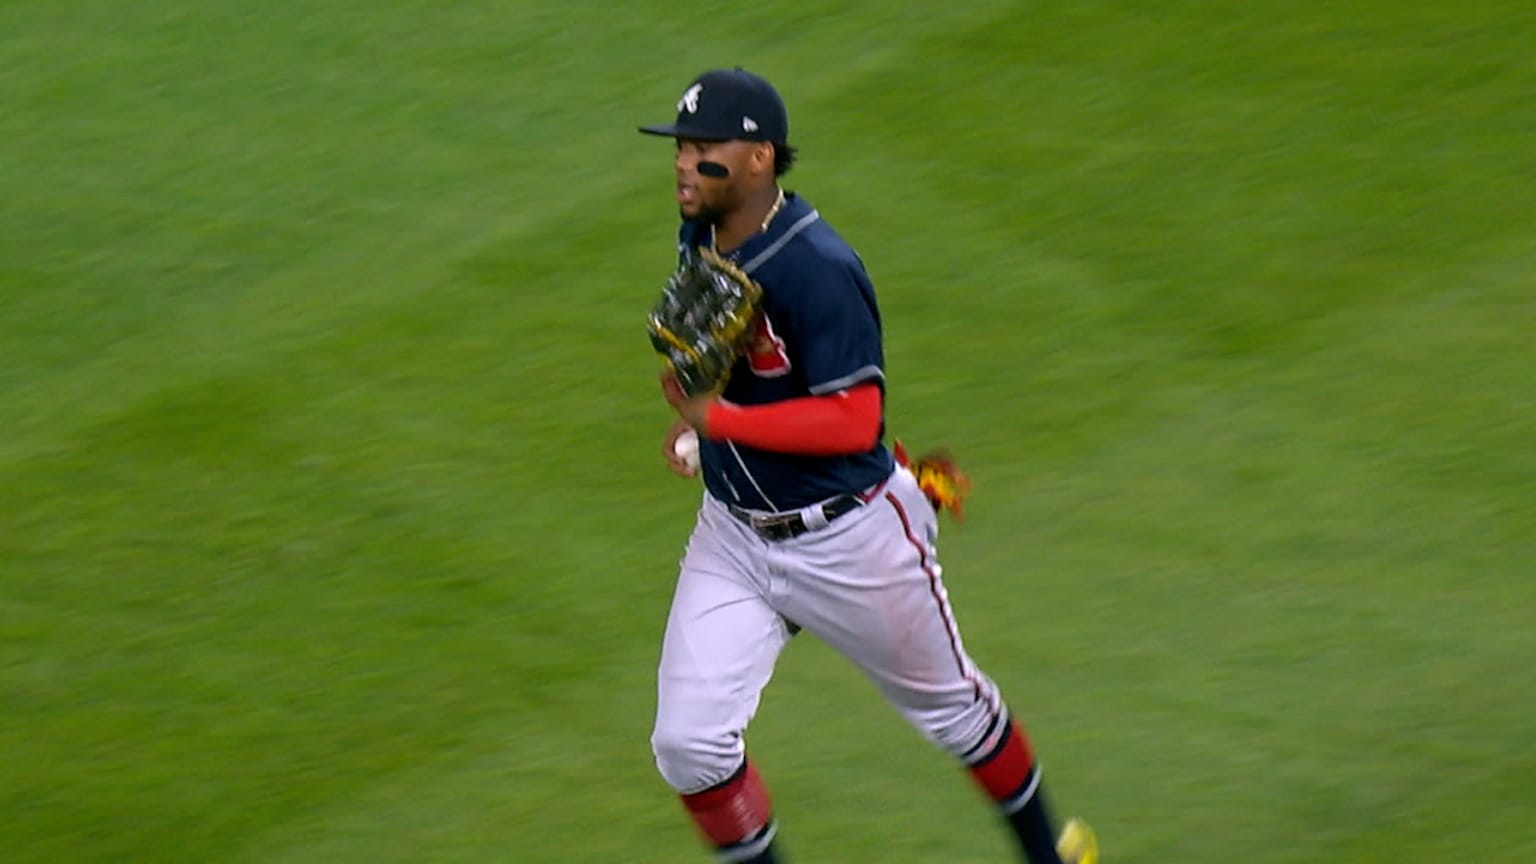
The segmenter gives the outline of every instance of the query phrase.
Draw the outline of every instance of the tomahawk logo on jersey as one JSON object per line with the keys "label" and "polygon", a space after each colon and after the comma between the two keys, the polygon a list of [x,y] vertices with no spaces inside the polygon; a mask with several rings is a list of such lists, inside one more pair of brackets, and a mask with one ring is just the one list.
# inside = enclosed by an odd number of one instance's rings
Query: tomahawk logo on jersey
{"label": "tomahawk logo on jersey", "polygon": [[777,377],[787,374],[792,367],[783,339],[777,335],[770,318],[766,313],[760,313],[752,325],[749,344],[746,353],[746,359],[751,372],[760,377]]}
{"label": "tomahawk logo on jersey", "polygon": [[[872,283],[855,251],[804,200],[789,192],[782,210],[766,231],[753,236],[729,256],[763,286],[763,316],[748,351],[739,359],[721,398],[739,405],[758,405],[811,395],[829,395],[865,382],[884,383],[880,320]],[[791,510],[881,483],[895,467],[891,454],[879,441],[867,452],[848,456],[822,457],[772,452],[743,445],[706,439],[701,446],[704,482],[719,500],[749,509],[775,511]],[[683,253],[711,242],[710,224],[702,221],[684,221],[679,237]]]}

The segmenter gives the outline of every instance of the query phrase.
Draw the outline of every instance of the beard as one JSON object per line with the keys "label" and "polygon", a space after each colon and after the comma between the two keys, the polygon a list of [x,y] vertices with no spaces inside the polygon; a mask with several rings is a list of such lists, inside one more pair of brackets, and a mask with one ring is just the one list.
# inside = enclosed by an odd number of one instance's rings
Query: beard
{"label": "beard", "polygon": [[679,206],[679,212],[680,218],[685,221],[696,221],[708,224],[717,224],[724,213],[722,209],[716,206],[702,204],[697,206],[691,216],[686,207]]}

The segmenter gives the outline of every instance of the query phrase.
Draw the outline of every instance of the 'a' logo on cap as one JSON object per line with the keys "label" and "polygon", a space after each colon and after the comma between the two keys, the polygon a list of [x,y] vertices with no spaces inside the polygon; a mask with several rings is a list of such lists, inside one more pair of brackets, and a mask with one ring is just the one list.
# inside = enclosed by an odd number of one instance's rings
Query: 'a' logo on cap
{"label": "'a' logo on cap", "polygon": [[677,105],[676,111],[681,112],[686,111],[691,114],[696,113],[698,108],[699,99],[703,90],[703,85],[699,83],[695,83],[683,94]]}
{"label": "'a' logo on cap", "polygon": [[754,132],[759,129],[759,125],[750,117],[743,117],[742,123],[744,131],[749,132]]}

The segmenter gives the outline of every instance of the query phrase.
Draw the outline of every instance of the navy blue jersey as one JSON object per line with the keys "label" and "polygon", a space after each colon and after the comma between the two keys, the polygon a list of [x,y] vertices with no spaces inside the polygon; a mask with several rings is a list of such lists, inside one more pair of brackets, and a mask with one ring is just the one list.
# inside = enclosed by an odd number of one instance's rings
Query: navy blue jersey
{"label": "navy blue jersey", "polygon": [[[758,405],[811,395],[826,395],[872,380],[884,388],[884,368],[880,318],[873,286],[857,254],[804,200],[787,193],[785,203],[766,231],[755,235],[729,256],[763,286],[763,310],[749,349],[736,364],[721,398],[739,405]],[[707,490],[720,500],[750,509],[777,511],[794,510],[843,493],[859,491],[881,482],[895,468],[891,454],[879,441],[867,452],[848,456],[824,457],[770,452],[739,444],[706,440],[701,442],[702,471]],[[680,255],[686,258],[695,248],[712,243],[711,228],[706,222],[685,221],[680,231]]]}

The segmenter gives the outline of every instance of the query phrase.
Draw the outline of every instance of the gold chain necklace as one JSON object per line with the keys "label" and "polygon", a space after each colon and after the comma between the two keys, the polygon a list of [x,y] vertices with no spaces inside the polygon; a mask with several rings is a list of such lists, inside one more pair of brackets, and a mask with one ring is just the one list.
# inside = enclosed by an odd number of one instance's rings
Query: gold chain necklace
{"label": "gold chain necklace", "polygon": [[775,202],[762,222],[758,233],[766,232],[770,224],[784,204],[786,200],[784,191],[779,187],[777,198]]}

